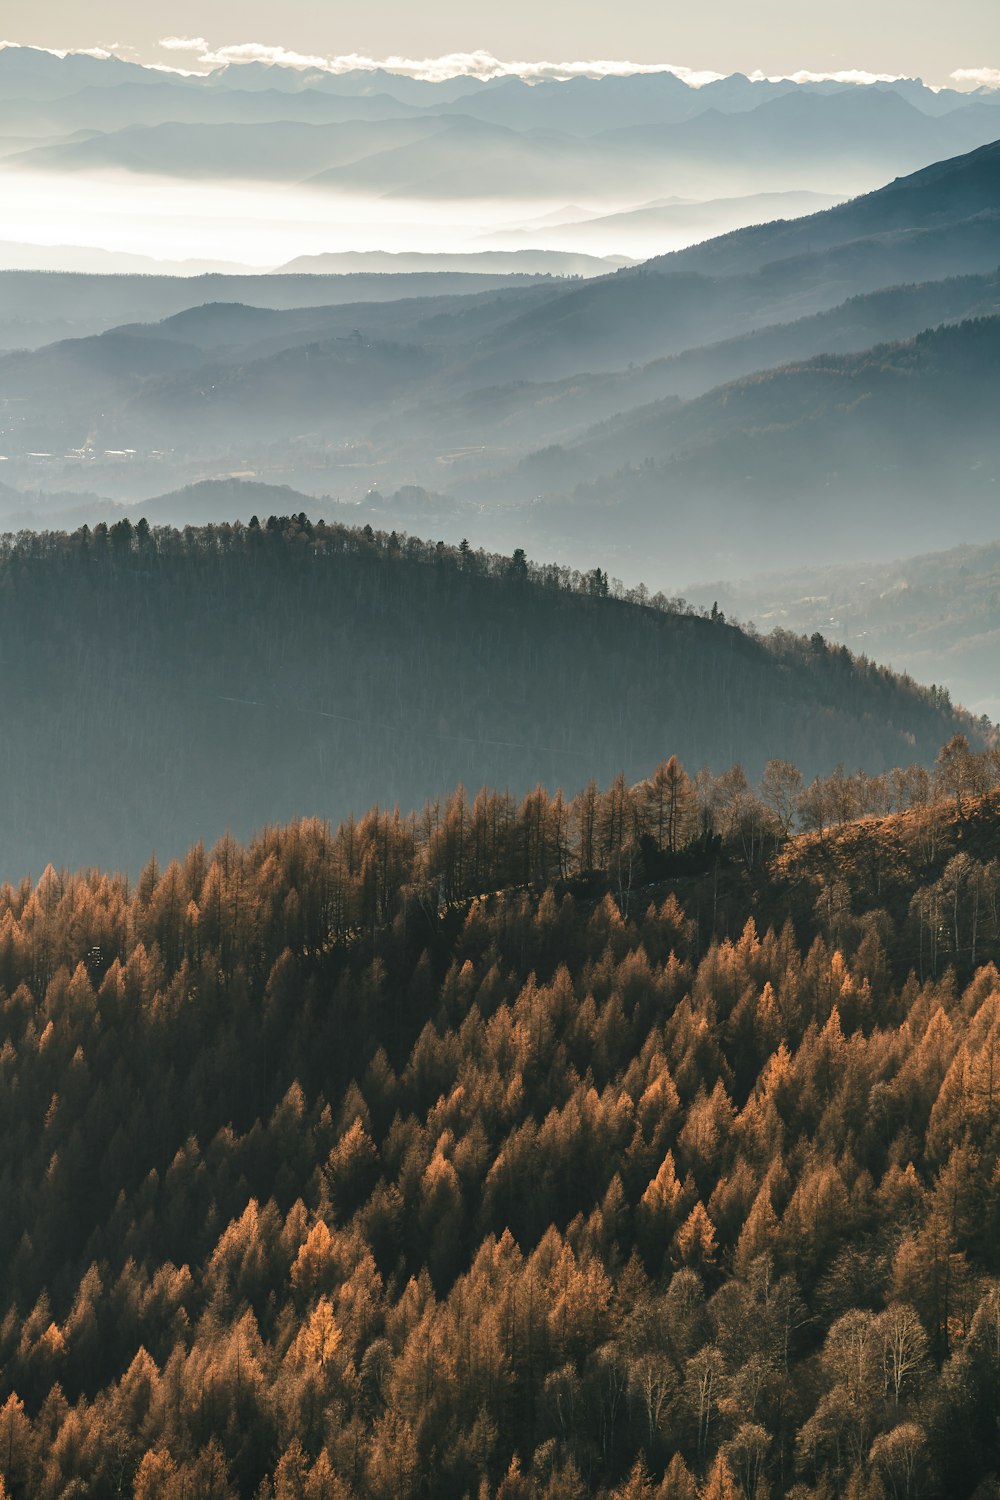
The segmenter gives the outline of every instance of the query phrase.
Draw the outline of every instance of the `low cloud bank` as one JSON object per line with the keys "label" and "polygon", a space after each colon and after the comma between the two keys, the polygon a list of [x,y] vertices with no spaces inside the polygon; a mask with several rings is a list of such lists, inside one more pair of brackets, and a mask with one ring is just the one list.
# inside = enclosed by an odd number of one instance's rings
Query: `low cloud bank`
{"label": "low cloud bank", "polygon": [[[393,54],[379,59],[358,52],[329,56],[299,52],[282,46],[251,41],[214,46],[204,37],[169,35],[159,39],[158,46],[178,59],[172,64],[144,61],[142,65],[153,69],[190,74],[255,63],[282,67],[301,72],[317,71],[335,75],[359,71],[385,71],[432,83],[464,77],[486,80],[516,76],[528,82],[663,74],[671,74],[694,89],[728,76],[723,73],[671,63],[641,63],[623,59],[589,59],[570,61],[504,60],[487,51],[455,52],[432,58],[416,59]],[[906,75],[855,68],[826,71],[803,69],[788,73],[770,73],[758,68],[745,74],[752,81],[789,81],[799,85],[828,82],[861,86],[901,81]],[[958,88],[1000,89],[1000,68],[986,66],[953,69],[948,80]],[[135,49],[116,42],[75,49],[35,48],[63,58],[69,54],[140,62]],[[0,49],[21,47],[21,43],[0,40]]]}
{"label": "low cloud bank", "polygon": [[1000,89],[1000,68],[992,67],[980,67],[978,68],[964,68],[953,71],[950,76],[953,81],[960,85],[969,84],[990,89]]}
{"label": "low cloud bank", "polygon": [[385,70],[432,82],[465,76],[486,80],[506,76],[535,80],[670,73],[695,86],[723,77],[722,73],[706,70],[696,70],[673,64],[646,64],[623,60],[530,61],[502,60],[487,51],[456,52],[433,58],[417,59],[394,55],[378,59],[357,52],[330,57],[301,53],[282,47],[252,41],[212,48],[205,38],[169,36],[161,39],[159,45],[168,51],[193,54],[200,66],[215,67],[258,62],[304,70],[320,70],[334,74],[356,71]]}

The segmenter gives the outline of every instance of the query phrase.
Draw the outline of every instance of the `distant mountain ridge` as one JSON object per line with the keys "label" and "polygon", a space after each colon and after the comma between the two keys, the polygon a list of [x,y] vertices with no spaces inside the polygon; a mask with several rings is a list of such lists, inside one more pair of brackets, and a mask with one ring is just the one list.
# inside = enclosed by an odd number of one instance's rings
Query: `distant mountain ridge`
{"label": "distant mountain ridge", "polygon": [[330,252],[301,256],[276,268],[275,274],[328,274],[383,273],[412,274],[422,272],[466,272],[499,275],[518,273],[530,275],[585,276],[607,275],[609,271],[635,263],[629,257],[610,256],[603,257],[558,250],[511,249],[449,254],[445,253],[368,251]]}
{"label": "distant mountain ridge", "polygon": [[[170,178],[264,180],[358,193],[444,199],[485,196],[562,201],[585,193],[620,207],[664,193],[713,198],[798,188],[837,193],[993,140],[1000,114],[992,105],[969,100],[945,115],[928,115],[892,91],[858,89],[827,94],[795,89],[736,114],[710,108],[680,121],[603,127],[596,111],[585,134],[559,127],[495,121],[457,108],[449,112],[388,110],[388,117],[287,119],[279,105],[263,119],[250,94],[238,120],[149,118],[142,125],[100,117],[103,129],[80,132],[95,117],[83,110],[73,118],[35,120],[34,128],[77,131],[67,140],[38,144],[6,156],[5,168],[73,172],[115,169]],[[0,115],[8,130],[18,125],[17,109]]]}
{"label": "distant mountain ridge", "polygon": [[687,269],[692,263],[712,274],[731,274],[753,270],[771,262],[781,262],[855,241],[916,230],[936,230],[945,225],[964,224],[983,215],[992,221],[1000,211],[1000,138],[966,154],[935,163],[834,208],[787,223],[779,222],[736,231],[705,245],[690,248],[648,263],[650,267]]}
{"label": "distant mountain ridge", "polygon": [[983,545],[963,545],[941,552],[874,563],[860,556],[850,563],[828,568],[819,563],[791,574],[773,574],[694,584],[684,592],[698,604],[717,602],[727,613],[754,619],[763,630],[779,627],[810,633],[816,630],[927,681],[947,682],[956,697],[972,709],[1000,721],[1000,685],[995,667],[1000,653],[1000,540]]}
{"label": "distant mountain ridge", "polygon": [[[127,219],[126,180],[139,175],[155,193],[169,192],[170,182],[223,183],[229,199],[241,184],[261,182],[289,206],[290,237],[276,261],[319,250],[309,227],[316,207],[299,217],[291,204],[318,196],[350,199],[345,248],[423,247],[412,209],[437,202],[470,205],[459,248],[470,252],[491,229],[515,233],[579,200],[600,219],[667,198],[738,201],[765,193],[810,192],[837,198],[867,190],[884,179],[992,141],[1000,130],[1000,92],[927,89],[919,80],[868,82],[751,79],[738,74],[697,87],[672,73],[554,79],[457,77],[432,83],[382,69],[338,72],[255,63],[184,74],[123,61],[8,46],[0,48],[0,185],[14,194],[25,174],[100,178],[111,209],[94,222],[93,234]],[[527,246],[634,257],[676,248],[686,216],[672,216],[659,243],[649,243],[650,221],[637,238],[606,246],[581,222],[562,243]],[[204,194],[192,219],[190,257],[208,259],[228,216]],[[688,238],[748,220],[738,216],[694,226]],[[485,199],[510,207],[507,224],[483,207]],[[359,203],[374,205],[371,223],[353,213]],[[619,221],[615,233],[632,236],[637,228]],[[133,242],[128,247],[155,254],[154,245]],[[230,234],[228,259],[241,259]]]}
{"label": "distant mountain ridge", "polygon": [[36,348],[64,337],[96,335],[126,323],[158,321],[199,306],[222,301],[278,309],[339,305],[514,289],[541,278],[505,273],[499,275],[465,272],[365,273],[331,276],[291,273],[279,277],[260,273],[233,275],[207,274],[186,278],[167,275],[106,275],[83,272],[37,272],[0,269],[0,349]]}
{"label": "distant mountain ridge", "polygon": [[[698,545],[711,545],[704,564],[718,573],[731,546],[761,567],[772,542],[783,550],[774,562],[801,563],[816,528],[832,557],[848,555],[840,513],[868,526],[871,542],[887,557],[893,516],[905,505],[915,547],[945,545],[942,492],[975,539],[987,540],[995,495],[995,413],[989,404],[1000,297],[1000,197],[995,146],[947,162],[810,218],[739,231],[682,254],[587,280],[388,277],[205,278],[182,283],[94,278],[95,306],[140,308],[170,295],[175,311],[158,323],[129,322],[101,336],[0,357],[0,443],[12,487],[96,492],[123,503],[219,475],[239,474],[348,502],[409,489],[450,497],[439,524],[449,541],[466,534],[507,550],[524,543],[582,562],[597,552],[633,576],[643,560],[691,575]],[[55,307],[65,282],[13,278],[23,314],[31,294]],[[269,309],[220,300],[189,306],[202,293],[285,303]],[[982,389],[961,366],[974,354],[985,359]],[[329,287],[346,301],[316,306]],[[914,346],[886,351],[880,345],[916,339]]]}
{"label": "distant mountain ridge", "polygon": [[[995,534],[1000,466],[1000,428],[996,421],[996,391],[1000,378],[1000,316],[942,327],[900,344],[881,346],[856,355],[823,356],[743,378],[684,404],[668,401],[637,409],[592,430],[566,449],[540,454],[534,487],[554,498],[534,502],[534,522],[549,539],[565,528],[597,547],[615,531],[648,556],[651,536],[663,537],[660,547],[688,572],[707,558],[731,567],[736,559],[728,550],[736,536],[743,566],[767,567],[776,534],[803,559],[818,547],[839,557],[861,544],[875,557],[891,556],[900,525],[941,547],[958,534],[982,542]],[[529,486],[533,460],[524,460]]]}

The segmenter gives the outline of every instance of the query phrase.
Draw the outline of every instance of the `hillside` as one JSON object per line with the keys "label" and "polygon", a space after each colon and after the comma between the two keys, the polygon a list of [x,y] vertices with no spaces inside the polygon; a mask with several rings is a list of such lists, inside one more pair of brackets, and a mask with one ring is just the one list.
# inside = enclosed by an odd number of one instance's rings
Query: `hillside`
{"label": "hillside", "polygon": [[[912,544],[943,548],[954,536],[956,522],[968,540],[984,541],[995,532],[995,495],[1000,473],[1000,447],[993,396],[1000,366],[1000,319],[994,316],[927,331],[911,340],[854,355],[823,356],[745,378],[683,405],[670,400],[638,409],[593,429],[569,445],[524,460],[508,489],[562,496],[533,506],[533,522],[546,540],[571,523],[578,543],[606,547],[617,530],[647,557],[656,556],[689,574],[696,568],[770,567],[814,556],[817,543],[833,560],[856,555],[860,535],[867,555],[877,561],[897,553],[901,516]],[[632,567],[623,551],[616,565]]]}
{"label": "hillside", "polygon": [[795,440],[799,426],[807,427],[806,443],[815,444],[817,430],[835,427],[841,414],[856,412],[870,443],[881,439],[885,451],[904,461],[918,429],[926,433],[931,420],[936,430],[927,439],[937,445],[946,430],[955,435],[941,462],[948,463],[957,445],[974,431],[988,444],[992,434],[983,421],[992,408],[993,383],[1000,368],[1000,317],[993,316],[923,331],[913,339],[844,355],[824,355],[759,373],[721,387],[682,407],[641,407],[584,435],[577,444],[589,464],[598,453],[609,468],[618,468],[631,454],[657,458],[721,446],[737,434],[742,438],[769,431],[779,440],[788,431]]}
{"label": "hillside", "polygon": [[[675,437],[702,407],[679,414],[679,398],[699,397],[740,377],[778,368],[813,358],[818,348],[825,354],[854,354],[884,343],[906,341],[944,322],[965,322],[994,315],[1000,303],[1000,272],[883,289],[853,298],[829,311],[695,348],[625,371],[544,383],[526,382],[471,391],[447,404],[431,393],[420,405],[396,411],[376,431],[386,444],[390,438],[419,465],[426,462],[416,441],[443,446],[464,436],[470,451],[469,468],[477,462],[477,442],[496,451],[516,433],[539,444],[588,447],[586,468],[592,474],[595,464],[610,471],[682,445],[685,439]],[[516,474],[495,475],[495,490],[516,495],[532,493],[528,484],[518,488]],[[729,389],[717,392],[703,407],[707,409],[728,401]],[[461,492],[467,471],[453,481]],[[770,386],[769,381],[756,379],[745,384]],[[670,424],[662,420],[669,411],[677,415]]]}
{"label": "hillside", "polygon": [[[816,354],[854,351],[914,335],[934,324],[993,314],[999,302],[996,272],[886,289],[850,299],[832,310],[685,350],[686,341],[710,331],[693,327],[710,283],[695,282],[696,297],[666,343],[684,351],[628,370],[545,381],[489,382],[483,353],[507,328],[516,301],[526,320],[543,324],[556,296],[552,282],[459,298],[407,297],[389,302],[278,309],[221,301],[176,313],[158,323],[128,325],[96,337],[64,341],[36,351],[0,356],[0,395],[10,398],[0,434],[22,487],[34,486],[32,450],[53,454],[52,488],[103,488],[128,501],[162,483],[162,472],[181,482],[190,464],[240,471],[251,465],[279,482],[296,482],[295,468],[328,470],[308,484],[355,499],[372,486],[418,484],[487,498],[524,499],[538,494],[534,477],[507,466],[536,447],[587,444],[587,428],[625,411],[630,416],[596,434],[585,467],[590,476],[663,453],[675,423],[660,430],[657,413],[640,409],[657,399],[698,396],[738,376]],[[135,451],[131,495],[113,465],[101,461],[101,449]],[[504,545],[507,537],[470,508],[468,522],[487,545]],[[649,329],[648,349],[664,343]]]}
{"label": "hillside", "polygon": [[[700,315],[706,331],[701,342],[833,307],[848,297],[897,284],[993,271],[1000,262],[1000,141],[962,156],[943,161],[848,202],[802,218],[749,226],[562,294],[537,325],[519,315],[485,352],[495,369],[514,358],[532,359],[546,378],[670,352],[669,338],[677,321]],[[630,339],[634,348],[629,356],[620,352]],[[659,351],[650,350],[653,339],[660,339]]]}
{"label": "hillside", "polygon": [[[452,495],[466,510],[457,531],[490,548],[562,549],[536,500],[572,491],[580,476],[599,483],[601,509],[619,501],[617,470],[659,461],[687,427],[732,398],[727,391],[662,423],[657,400],[698,397],[757,371],[867,350],[950,322],[996,316],[1000,230],[997,146],[939,163],[855,200],[802,219],[741,230],[683,253],[591,279],[504,277],[459,272],[166,278],[0,275],[0,342],[36,343],[72,323],[83,336],[0,356],[0,444],[8,484],[21,490],[88,490],[127,503],[198,480],[238,474],[348,501],[410,485]],[[750,476],[753,531],[767,530],[768,460],[741,438],[722,449],[704,483],[734,498],[716,533],[737,522],[746,474]],[[928,404],[920,415],[922,435],[945,461],[920,471],[919,484],[947,488],[975,522],[986,503],[976,470],[966,474],[937,412]],[[873,469],[850,476],[867,505],[873,483],[909,460],[890,440],[899,423],[892,415]],[[790,398],[780,374],[762,382],[759,403],[783,427]],[[824,496],[830,478],[821,441],[819,470],[802,470],[808,511]],[[581,537],[602,551],[616,542],[599,518],[585,518]],[[800,467],[801,454],[775,455],[779,491]],[[681,555],[679,577],[664,545],[655,560],[674,588],[691,564]],[[531,453],[554,447],[576,450],[576,458],[536,463]],[[618,511],[648,523],[650,506],[632,507],[626,483]],[[504,510],[527,504],[516,541]],[[811,371],[794,377],[809,400],[820,381]],[[772,560],[793,565],[807,556],[799,546]],[[926,530],[913,544],[938,548],[945,540]],[[861,441],[851,455],[860,468],[870,447]]]}
{"label": "hillside", "polygon": [[[409,822],[375,812],[334,832],[314,820],[268,830],[243,849],[230,839],[134,881],[95,872],[0,888],[0,1135],[1,1477],[12,1500],[212,1497],[216,1500],[463,1500],[818,1500],[831,1495],[967,1500],[995,1494],[998,1456],[998,1134],[994,1083],[998,1034],[998,791],[953,793],[998,768],[953,744],[940,757],[934,787],[899,774],[900,812],[783,840],[772,820],[756,853],[746,842],[746,795],[699,802],[702,835],[671,863],[655,810],[675,804],[691,828],[691,787],[673,761],[642,786],[589,792],[575,802],[452,797]],[[836,779],[820,790],[850,818]]]}
{"label": "hillside", "polygon": [[443,785],[503,785],[519,796],[538,784],[580,786],[591,774],[642,776],[670,743],[692,767],[743,762],[751,777],[774,755],[791,756],[808,776],[842,762],[876,772],[903,759],[928,761],[962,720],[946,700],[833,647],[788,636],[764,643],[716,619],[698,617],[640,592],[615,598],[601,569],[582,575],[525,561],[310,521],[299,515],[253,526],[151,531],[144,526],[6,538],[0,562],[0,676],[7,712],[1,760],[7,785],[18,789],[0,811],[4,875],[90,861],[136,869],[153,848],[164,859],[195,841],[303,814],[342,817],[377,800],[414,808]]}
{"label": "hillside", "polygon": [[255,514],[305,514],[313,523],[322,519],[355,528],[367,525],[399,532],[444,531],[461,536],[462,510],[451,497],[411,486],[385,494],[373,490],[361,504],[341,503],[329,496],[312,497],[285,485],[272,485],[249,479],[229,477],[199,481],[148,500],[127,505],[84,491],[22,492],[0,485],[0,531],[71,531],[104,523],[109,527],[124,519],[135,525],[144,519],[149,525],[177,528],[245,522]]}
{"label": "hillside", "polygon": [[[942,323],[994,315],[1000,303],[1000,272],[885,288],[851,298],[829,311],[761,328],[621,371],[548,382],[522,382],[473,390],[444,403],[433,392],[415,406],[396,411],[375,430],[398,466],[408,457],[414,473],[426,473],[427,453],[465,440],[470,458],[452,482],[457,490],[491,459],[496,463],[506,447],[519,440],[525,448],[584,440],[587,427],[630,412],[645,416],[639,409],[660,399],[660,414],[670,409],[665,401],[701,396],[740,377],[823,354],[854,353],[882,343],[903,341]],[[598,464],[612,468],[624,461],[638,463],[662,446],[662,435],[654,421],[642,445],[611,447],[605,456],[596,444]],[[519,491],[515,475],[497,475],[496,492],[533,495],[529,484]],[[473,445],[484,445],[486,456],[480,456]]]}
{"label": "hillside", "polygon": [[354,273],[330,276],[291,273],[280,275],[211,275],[184,277],[165,275],[104,275],[73,272],[0,270],[0,349],[17,350],[42,346],[60,339],[95,335],[123,324],[158,321],[193,308],[227,301],[278,310],[389,301],[413,297],[457,296],[515,288],[533,279],[507,273],[496,275],[470,272]]}
{"label": "hillside", "polygon": [[618,376],[631,406],[639,406],[648,391],[650,398],[662,394],[691,397],[743,376],[816,355],[858,352],[882,343],[902,341],[943,323],[995,315],[1000,302],[1000,269],[981,276],[948,277],[933,281],[890,286],[850,298],[830,310],[697,347]]}
{"label": "hillside", "polygon": [[589,212],[571,205],[559,213],[558,220],[495,233],[495,242],[511,246],[543,243],[546,249],[557,250],[566,245],[576,245],[583,239],[592,253],[613,255],[625,242],[633,259],[642,259],[717,236],[752,223],[793,218],[818,211],[840,200],[839,195],[788,190],[774,193],[759,193],[745,198],[720,198],[692,201],[673,197],[609,214]]}
{"label": "hillside", "polygon": [[744,273],[769,263],[784,262],[834,247],[889,235],[911,235],[916,231],[933,231],[948,225],[968,225],[982,216],[996,217],[1000,195],[1000,139],[959,157],[939,161],[839,206],[796,221],[751,227],[665,258],[662,264],[687,268],[695,262],[699,269],[716,274]]}
{"label": "hillside", "polygon": [[958,699],[995,719],[1000,717],[1000,689],[996,668],[1000,646],[1000,543],[992,543],[897,559],[881,564],[860,561],[835,567],[816,566],[796,572],[693,585],[684,592],[699,605],[717,604],[741,619],[753,619],[762,630],[780,627],[808,634],[818,630],[924,681],[947,681]]}

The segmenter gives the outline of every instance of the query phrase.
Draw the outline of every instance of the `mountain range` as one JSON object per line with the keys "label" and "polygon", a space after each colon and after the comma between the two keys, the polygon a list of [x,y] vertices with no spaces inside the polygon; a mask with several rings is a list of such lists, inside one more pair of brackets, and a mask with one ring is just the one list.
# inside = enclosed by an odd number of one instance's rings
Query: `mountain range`
{"label": "mountain range", "polygon": [[[679,587],[698,568],[722,572],[737,555],[750,567],[805,564],[817,536],[831,559],[852,556],[854,528],[863,522],[873,555],[895,557],[899,507],[905,507],[911,543],[931,549],[948,545],[956,515],[968,541],[991,539],[999,456],[990,395],[997,375],[1000,242],[1000,143],[901,178],[859,199],[799,219],[750,227],[660,259],[588,279],[463,277],[463,273],[177,279],[37,277],[19,273],[0,279],[0,309],[51,316],[92,287],[91,317],[181,307],[155,322],[127,320],[103,333],[0,356],[0,444],[13,490],[87,491],[132,504],[210,477],[244,476],[356,506],[372,491],[449,496],[439,513],[444,537],[503,548],[565,553],[567,561]],[[422,504],[401,522],[419,530],[428,517]],[[262,293],[271,307],[234,300]]]}
{"label": "mountain range", "polygon": [[945,551],[875,563],[858,555],[852,562],[828,567],[819,562],[793,573],[766,574],[692,583],[684,592],[699,607],[721,606],[727,614],[755,622],[760,629],[784,628],[811,634],[817,630],[924,682],[947,683],[957,700],[994,721],[1000,720],[1000,690],[996,667],[1000,645],[1000,543],[954,546]]}
{"label": "mountain range", "polygon": [[[459,78],[431,83],[383,70],[341,72],[260,64],[232,65],[202,75],[143,67],[116,59],[53,54],[9,45],[0,48],[0,185],[23,219],[39,221],[38,243],[54,243],[43,211],[45,182],[57,177],[88,206],[102,205],[91,230],[123,241],[104,248],[162,254],[134,220],[128,184],[162,194],[180,184],[205,186],[184,258],[241,260],[240,236],[226,221],[247,211],[245,193],[267,184],[273,205],[255,220],[285,218],[302,255],[385,247],[445,251],[505,248],[511,234],[523,248],[643,257],[771,216],[764,199],[785,194],[785,216],[793,212],[794,194],[840,200],[894,176],[987,143],[998,135],[1000,91],[933,90],[912,79],[865,83],[753,80],[737,74],[696,88],[670,72],[556,80]],[[657,205],[677,198],[693,201],[664,219]],[[436,244],[425,242],[436,211],[444,220]],[[222,231],[231,250],[209,253]],[[539,221],[554,213],[566,221],[549,227]],[[331,243],[316,243],[327,222]],[[564,218],[575,203],[584,213]]]}
{"label": "mountain range", "polygon": [[[60,141],[5,153],[4,171],[105,172],[112,169],[160,177],[262,180],[372,195],[444,200],[478,197],[560,201],[583,194],[600,202],[633,205],[665,192],[709,198],[797,189],[838,193],[987,142],[995,136],[999,117],[995,104],[968,101],[944,115],[927,115],[893,91],[868,89],[829,93],[788,92],[746,111],[724,112],[712,107],[678,123],[633,123],[602,130],[599,99],[583,135],[562,128],[503,124],[467,112],[389,111],[389,118],[287,119],[285,95],[274,100],[282,113],[261,116],[260,94],[248,95],[237,119],[220,119],[216,94],[209,121],[166,119],[156,123],[132,124],[131,101],[122,101],[130,122],[109,130],[78,122]],[[0,125],[9,132],[25,128],[10,103]]]}

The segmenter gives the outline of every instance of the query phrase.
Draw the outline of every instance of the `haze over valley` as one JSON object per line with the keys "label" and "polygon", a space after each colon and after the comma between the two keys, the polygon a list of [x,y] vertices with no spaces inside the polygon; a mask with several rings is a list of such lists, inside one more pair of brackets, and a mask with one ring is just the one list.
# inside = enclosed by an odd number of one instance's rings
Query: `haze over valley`
{"label": "haze over valley", "polygon": [[384,69],[354,71],[235,62],[196,73],[8,45],[0,49],[0,177],[5,205],[4,262],[31,267],[34,245],[57,249],[64,269],[115,269],[94,263],[99,252],[173,262],[237,261],[271,271],[305,256],[371,251],[445,253],[524,249],[643,259],[764,218],[796,216],[875,187],[891,177],[996,139],[997,99],[989,89],[929,88],[913,80],[821,81],[714,76],[692,82],[672,71],[531,79],[501,75],[424,81]]}
{"label": "haze over valley", "polygon": [[[909,547],[940,550],[953,542],[957,516],[968,542],[993,539],[998,461],[993,380],[997,376],[1000,146],[989,145],[910,174],[836,208],[742,230],[593,278],[453,270],[174,278],[9,272],[0,275],[0,329],[11,348],[0,357],[0,439],[8,516],[81,519],[81,492],[135,511],[169,493],[179,498],[152,513],[175,523],[209,518],[182,499],[188,487],[234,479],[294,488],[308,513],[371,521],[389,496],[403,496],[385,514],[396,527],[509,551],[516,546],[584,568],[601,564],[628,581],[675,591],[699,572],[808,563],[817,543],[829,559],[856,556],[856,528],[863,524],[869,555],[887,560],[899,554],[897,508],[905,504]],[[246,520],[258,504],[251,489],[232,505],[224,518]]]}

